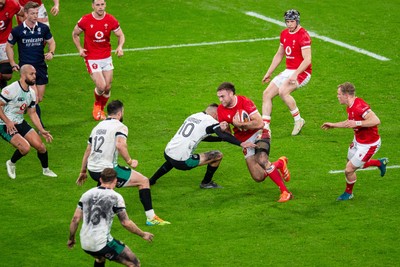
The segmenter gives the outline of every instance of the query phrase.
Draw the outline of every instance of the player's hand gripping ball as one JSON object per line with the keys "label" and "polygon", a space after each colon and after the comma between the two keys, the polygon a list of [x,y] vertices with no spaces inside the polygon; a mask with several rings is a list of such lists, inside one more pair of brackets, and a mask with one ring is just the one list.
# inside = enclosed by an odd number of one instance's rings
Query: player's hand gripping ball
{"label": "player's hand gripping ball", "polygon": [[[244,110],[243,109],[239,109],[235,115],[235,119],[238,120],[239,123],[244,123],[250,121],[250,117],[248,113]],[[238,125],[239,130],[244,131],[242,130],[246,130]]]}

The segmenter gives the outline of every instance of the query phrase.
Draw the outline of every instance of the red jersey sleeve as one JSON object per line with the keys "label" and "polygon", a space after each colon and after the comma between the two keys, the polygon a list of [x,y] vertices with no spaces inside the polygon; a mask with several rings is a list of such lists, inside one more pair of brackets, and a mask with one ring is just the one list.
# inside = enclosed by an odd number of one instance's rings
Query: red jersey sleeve
{"label": "red jersey sleeve", "polygon": [[257,108],[253,101],[245,97],[243,97],[243,102],[242,109],[246,111],[250,116],[255,113],[258,112]]}
{"label": "red jersey sleeve", "polygon": [[120,25],[118,21],[114,16],[110,15],[109,14],[110,25],[111,23],[110,27],[111,25],[111,30],[114,31],[118,30],[120,27]]}
{"label": "red jersey sleeve", "polygon": [[299,41],[300,47],[310,47],[311,45],[311,39],[307,31],[303,28],[300,31],[299,37]]}
{"label": "red jersey sleeve", "polygon": [[86,20],[86,16],[81,17],[78,21],[77,24],[77,25],[81,30],[85,31],[86,27],[85,28],[86,22],[85,24]]}
{"label": "red jersey sleeve", "polygon": [[[372,127],[358,127],[354,128],[354,132],[355,138],[359,143],[364,144],[370,144],[376,142],[380,137],[378,131],[378,126]],[[356,98],[352,106],[347,108],[348,115],[348,119],[351,120],[360,121],[365,120],[365,115],[366,117],[367,111],[371,110],[370,106],[366,102],[360,98]]]}

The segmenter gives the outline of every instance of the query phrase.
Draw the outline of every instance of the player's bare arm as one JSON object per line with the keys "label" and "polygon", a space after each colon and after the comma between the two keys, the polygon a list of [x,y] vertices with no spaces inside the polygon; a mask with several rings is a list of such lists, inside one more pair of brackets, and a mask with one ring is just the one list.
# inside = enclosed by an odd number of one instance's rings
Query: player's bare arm
{"label": "player's bare arm", "polygon": [[46,131],[43,127],[37,114],[35,108],[28,108],[27,110],[27,114],[28,114],[32,122],[41,135],[45,138],[46,142],[51,143],[53,139],[53,138],[49,131]]}
{"label": "player's bare arm", "polygon": [[80,221],[81,221],[83,212],[82,211],[80,208],[76,208],[76,209],[70,224],[70,234],[67,243],[68,248],[72,249],[74,246],[76,242],[75,238],[76,232],[78,228]]}
{"label": "player's bare arm", "polygon": [[22,6],[20,10],[16,15],[20,18],[19,19],[23,20],[24,16],[24,10]]}
{"label": "player's bare arm", "polygon": [[321,127],[322,129],[326,130],[334,128],[349,128],[346,125],[347,120],[345,121],[333,123],[329,122],[325,122]]}
{"label": "player's bare arm", "polygon": [[138,161],[130,157],[128,150],[126,139],[125,137],[117,137],[116,140],[116,147],[120,155],[130,167],[135,168],[138,166]]}
{"label": "player's bare arm", "polygon": [[53,37],[48,40],[46,40],[46,44],[47,43],[49,48],[47,53],[44,54],[45,58],[45,60],[49,60],[53,59],[56,47],[56,44],[54,39]]}
{"label": "player's bare arm", "polygon": [[0,119],[4,121],[6,125],[7,131],[7,133],[11,135],[17,132],[17,129],[15,127],[15,123],[8,118],[4,113],[3,108],[6,104],[4,102],[0,102]]}
{"label": "player's bare arm", "polygon": [[283,46],[281,45],[280,45],[277,52],[274,57],[268,70],[264,76],[262,80],[263,83],[267,83],[271,81],[271,76],[275,69],[278,67],[285,55]]}
{"label": "player's bare arm", "polygon": [[84,31],[77,26],[79,25],[75,25],[74,29],[72,33],[72,38],[75,45],[78,51],[80,56],[82,57],[86,57],[87,56],[86,52],[87,50],[83,48],[80,42],[80,34]]}
{"label": "player's bare arm", "polygon": [[50,11],[53,16],[57,16],[59,12],[59,0],[54,0],[54,5],[51,9]]}
{"label": "player's bare arm", "polygon": [[14,56],[14,45],[11,44],[7,42],[6,45],[6,50],[7,58],[8,58],[13,71],[19,71],[20,68],[18,64],[16,64]]}
{"label": "player's bare arm", "polygon": [[347,121],[348,124],[347,124],[349,128],[364,127],[372,127],[377,126],[380,124],[380,120],[372,110],[369,110],[367,114],[365,116],[364,120],[360,121],[350,120]]}
{"label": "player's bare arm", "polygon": [[135,234],[141,237],[145,240],[151,242],[153,239],[154,235],[151,233],[142,231],[133,221],[129,219],[128,215],[125,210],[119,211],[117,215],[119,219],[122,226],[130,232]]}
{"label": "player's bare arm", "polygon": [[84,155],[82,161],[81,170],[77,180],[76,179],[76,184],[80,186],[82,186],[85,182],[87,178],[87,168],[88,158],[90,154],[91,150],[91,146],[92,145],[88,144],[86,149],[84,153]]}
{"label": "player's bare arm", "polygon": [[119,57],[123,56],[123,46],[125,42],[125,37],[121,28],[120,28],[115,32],[114,33],[118,39],[118,45],[115,51],[115,54]]}

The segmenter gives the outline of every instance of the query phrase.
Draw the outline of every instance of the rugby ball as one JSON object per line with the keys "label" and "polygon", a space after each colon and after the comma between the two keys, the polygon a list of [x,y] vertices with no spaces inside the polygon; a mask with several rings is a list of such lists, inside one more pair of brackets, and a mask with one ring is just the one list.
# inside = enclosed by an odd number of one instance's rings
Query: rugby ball
{"label": "rugby ball", "polygon": [[243,109],[239,109],[237,112],[238,118],[240,122],[246,122],[250,121],[250,117],[248,113],[244,110]]}

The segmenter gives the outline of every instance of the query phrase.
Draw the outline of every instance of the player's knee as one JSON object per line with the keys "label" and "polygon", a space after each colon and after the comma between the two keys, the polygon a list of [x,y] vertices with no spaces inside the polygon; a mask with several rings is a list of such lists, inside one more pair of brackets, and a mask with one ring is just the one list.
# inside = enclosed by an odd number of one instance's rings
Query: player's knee
{"label": "player's knee", "polygon": [[257,146],[256,150],[255,148],[256,160],[260,160],[262,158],[266,158],[266,160],[268,160],[270,152],[270,139],[260,139],[255,142],[255,143]]}
{"label": "player's knee", "polygon": [[101,83],[96,83],[96,87],[97,91],[101,94],[105,93],[107,89],[107,84],[104,82],[99,82]]}
{"label": "player's knee", "polygon": [[29,144],[25,144],[27,145],[19,146],[18,149],[21,154],[25,156],[26,155],[29,153],[31,146]]}
{"label": "player's knee", "polygon": [[223,157],[223,156],[222,152],[218,151],[219,150],[213,150],[215,151],[211,151],[207,153],[206,152],[207,160],[212,160],[217,161],[222,159]]}
{"label": "player's knee", "polygon": [[[269,168],[270,164],[268,158],[269,157],[258,157],[256,160],[257,163],[264,169],[265,169]],[[266,156],[266,153],[262,153],[265,154]]]}
{"label": "player's knee", "polygon": [[10,80],[12,76],[13,70],[12,72],[12,68],[9,62],[2,62],[4,63],[0,63],[0,73],[2,74],[1,77],[4,80]]}
{"label": "player's knee", "polygon": [[146,189],[150,188],[150,182],[148,178],[143,176],[142,176],[139,181],[140,182],[139,186],[139,190],[142,189]]}
{"label": "player's knee", "polygon": [[272,100],[272,99],[274,96],[268,88],[265,90],[264,89],[263,96],[263,101]]}
{"label": "player's knee", "polygon": [[346,167],[345,172],[345,176],[348,177],[353,175],[355,171],[353,169]]}
{"label": "player's knee", "polygon": [[43,142],[37,147],[36,148],[36,149],[39,153],[44,154],[42,153],[46,153],[47,149],[46,151],[46,147]]}
{"label": "player's knee", "polygon": [[134,259],[132,261],[132,266],[135,267],[140,267],[141,265],[140,264],[140,260],[138,258],[134,257]]}
{"label": "player's knee", "polygon": [[106,259],[105,257],[100,257],[102,258],[95,258],[95,261],[98,263],[103,263],[107,260]]}
{"label": "player's knee", "polygon": [[287,97],[290,93],[290,92],[284,89],[280,90],[279,91],[279,96],[283,99]]}
{"label": "player's knee", "polygon": [[252,176],[253,180],[258,183],[260,183],[264,181],[265,180],[265,176],[263,175],[259,175],[257,176]]}
{"label": "player's knee", "polygon": [[123,251],[118,257],[117,259],[122,263],[127,265],[128,266],[136,267],[140,267],[140,261],[132,251],[126,246]]}
{"label": "player's knee", "polygon": [[1,80],[8,81],[12,78],[12,74],[6,74],[2,73],[1,76]]}

